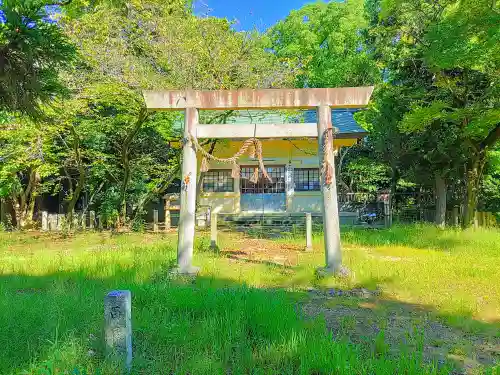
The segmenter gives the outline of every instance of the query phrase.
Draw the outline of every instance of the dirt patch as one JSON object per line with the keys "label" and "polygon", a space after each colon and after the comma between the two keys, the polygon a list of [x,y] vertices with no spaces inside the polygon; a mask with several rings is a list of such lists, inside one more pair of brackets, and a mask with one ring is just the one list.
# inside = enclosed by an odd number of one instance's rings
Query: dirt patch
{"label": "dirt patch", "polygon": [[294,267],[298,265],[300,256],[304,249],[300,245],[294,244],[289,244],[266,240],[245,238],[240,240],[230,248],[221,250],[221,254],[225,255],[233,259],[256,263],[272,264],[280,266],[290,267]]}
{"label": "dirt patch", "polygon": [[425,362],[434,362],[439,365],[452,362],[456,367],[455,374],[475,374],[479,368],[494,366],[500,362],[500,339],[472,334],[448,326],[441,322],[429,312],[417,306],[408,305],[393,301],[388,301],[378,297],[368,298],[357,298],[355,293],[346,293],[341,297],[312,293],[307,303],[303,305],[304,312],[310,317],[324,316],[328,328],[337,337],[347,337],[351,342],[366,345],[375,353],[397,357],[403,348],[422,353]]}

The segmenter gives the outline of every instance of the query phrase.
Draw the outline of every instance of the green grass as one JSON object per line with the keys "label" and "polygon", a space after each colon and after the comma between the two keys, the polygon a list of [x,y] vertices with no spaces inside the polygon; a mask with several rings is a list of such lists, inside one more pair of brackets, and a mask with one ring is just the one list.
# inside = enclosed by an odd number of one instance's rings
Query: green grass
{"label": "green grass", "polygon": [[364,232],[354,231],[346,233],[344,241],[350,245],[347,262],[357,273],[358,282],[365,283],[371,280],[379,281],[385,292],[400,301],[426,305],[442,315],[447,315],[452,320],[457,317],[461,327],[470,318],[476,319],[478,323],[475,328],[480,328],[482,323],[498,323],[500,314],[500,231],[479,229],[466,231],[452,230],[442,231],[436,228],[427,226],[395,227],[389,231],[377,232]]}
{"label": "green grass", "polygon": [[[59,373],[116,374],[116,369],[105,357],[102,345],[103,297],[111,289],[130,289],[133,294],[134,374],[188,373],[193,374],[244,373],[267,374],[283,373],[318,374],[340,373],[345,374],[408,374],[449,373],[451,364],[437,364],[423,360],[423,342],[418,334],[399,346],[398,355],[391,355],[386,332],[382,329],[372,342],[350,340],[349,333],[358,325],[355,319],[343,317],[340,332],[328,333],[325,318],[306,318],[299,307],[308,298],[304,288],[311,286],[318,288],[363,286],[381,289],[380,309],[391,309],[395,304],[423,309],[455,327],[480,335],[498,336],[500,309],[500,233],[496,231],[440,231],[434,227],[395,227],[386,231],[349,230],[343,232],[344,262],[352,270],[352,279],[317,279],[314,269],[323,263],[321,236],[315,237],[315,252],[298,254],[298,265],[294,267],[239,261],[208,251],[208,239],[202,236],[196,243],[195,264],[203,268],[197,279],[170,279],[168,271],[175,262],[175,236],[139,234],[114,235],[93,233],[66,238],[44,235],[0,233],[0,374],[34,374]],[[237,250],[247,240],[236,235],[221,235],[221,247],[226,250]],[[277,247],[302,246],[302,238],[267,242]],[[487,373],[494,373],[495,368],[482,368]]]}

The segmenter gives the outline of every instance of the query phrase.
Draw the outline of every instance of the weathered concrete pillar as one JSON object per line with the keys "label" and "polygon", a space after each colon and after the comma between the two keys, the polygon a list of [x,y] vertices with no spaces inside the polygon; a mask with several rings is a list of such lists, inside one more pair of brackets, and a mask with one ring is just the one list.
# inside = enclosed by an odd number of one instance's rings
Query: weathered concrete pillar
{"label": "weathered concrete pillar", "polygon": [[490,227],[494,227],[496,222],[496,219],[494,215],[490,212],[489,214],[488,212],[488,226]]}
{"label": "weathered concrete pillar", "polygon": [[218,217],[217,213],[212,212],[211,215],[210,221],[211,231],[211,248],[213,249],[217,249],[218,243],[217,245],[218,230],[217,225]]}
{"label": "weathered concrete pillar", "polygon": [[93,230],[95,227],[95,221],[96,217],[95,215],[95,211],[89,211],[89,229]]}
{"label": "weathered concrete pillar", "polygon": [[57,214],[49,214],[48,217],[48,230],[51,231],[56,231],[57,229]]}
{"label": "weathered concrete pillar", "polygon": [[385,198],[383,203],[384,205],[384,220],[385,226],[386,228],[390,228],[392,224],[391,223],[392,220],[391,215],[390,198]]}
{"label": "weathered concrete pillar", "polygon": [[41,219],[41,223],[42,231],[48,231],[49,224],[48,221],[48,212],[46,211],[42,211]]}
{"label": "weathered concrete pillar", "polygon": [[312,214],[310,213],[306,213],[306,251],[311,251],[313,250],[312,239]]}
{"label": "weathered concrete pillar", "polygon": [[[318,132],[319,154],[321,175],[320,181],[323,200],[323,222],[325,249],[326,266],[325,271],[328,273],[339,273],[342,269],[342,264],[340,234],[340,228],[337,195],[337,186],[336,181],[332,130],[327,130],[332,128],[332,111],[330,107],[326,105],[322,105],[317,108],[318,125],[317,123]],[[330,164],[333,170],[331,183],[327,184],[325,178],[325,172],[323,169],[323,147],[325,142],[328,143],[326,158]]]}
{"label": "weathered concrete pillar", "polygon": [[86,229],[86,220],[87,218],[86,213],[81,213],[83,214],[79,215],[81,219],[81,227],[84,232]]}
{"label": "weathered concrete pillar", "polygon": [[178,233],[178,256],[177,260],[178,266],[176,273],[187,274],[196,274],[200,269],[192,265],[195,230],[197,166],[197,159],[195,147],[190,140],[190,134],[196,135],[196,128],[199,122],[199,113],[197,108],[186,108],[185,113],[184,140],[182,168],[182,185],[180,197],[180,213]]}
{"label": "weathered concrete pillar", "polygon": [[159,230],[158,220],[159,214],[158,210],[153,210],[153,230],[154,232],[158,232]]}
{"label": "weathered concrete pillar", "polygon": [[131,314],[131,292],[127,290],[118,290],[108,293],[105,297],[104,302],[105,324],[105,339],[106,349],[109,355],[122,365],[129,372],[132,364],[132,337]]}
{"label": "weathered concrete pillar", "polygon": [[73,210],[72,219],[73,223],[67,223],[68,225],[66,229],[68,229],[68,230],[72,227],[74,231],[77,231],[79,228],[79,224],[80,220],[79,216],[80,216],[77,212],[76,214]]}
{"label": "weathered concrete pillar", "polygon": [[103,222],[102,215],[98,215],[97,220],[98,228],[99,230],[103,230],[104,225]]}
{"label": "weathered concrete pillar", "polygon": [[58,214],[57,217],[57,230],[60,231],[63,229],[66,224],[66,219],[65,214]]}
{"label": "weathered concrete pillar", "polygon": [[293,208],[294,188],[295,190],[294,181],[294,168],[292,164],[288,164],[285,168],[285,180],[286,202],[286,211],[289,212],[293,212]]}
{"label": "weathered concrete pillar", "polygon": [[166,197],[164,209],[165,213],[165,231],[169,231],[171,228],[171,223],[170,204],[170,199]]}

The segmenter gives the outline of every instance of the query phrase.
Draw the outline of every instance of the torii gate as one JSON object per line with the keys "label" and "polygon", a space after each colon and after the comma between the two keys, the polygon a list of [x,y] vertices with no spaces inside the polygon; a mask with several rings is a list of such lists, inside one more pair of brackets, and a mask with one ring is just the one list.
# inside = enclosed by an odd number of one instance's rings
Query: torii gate
{"label": "torii gate", "polygon": [[[175,91],[144,91],[144,97],[148,109],[157,111],[166,110],[185,110],[185,117],[182,174],[183,187],[181,194],[181,206],[178,233],[178,265],[177,272],[183,274],[196,274],[200,269],[192,265],[195,223],[197,167],[197,159],[196,150],[191,140],[191,135],[199,139],[208,138],[318,138],[318,154],[320,158],[321,180],[320,178],[323,201],[323,218],[326,266],[324,272],[335,274],[341,270],[341,254],[340,231],[335,172],[327,179],[321,161],[325,158],[334,169],[334,153],[332,135],[332,108],[359,108],[367,106],[374,88],[370,87],[339,88],[288,89],[197,91],[193,90]],[[317,109],[317,127],[310,124],[238,124],[237,126],[225,124],[199,124],[199,110],[242,110],[245,109]]]}

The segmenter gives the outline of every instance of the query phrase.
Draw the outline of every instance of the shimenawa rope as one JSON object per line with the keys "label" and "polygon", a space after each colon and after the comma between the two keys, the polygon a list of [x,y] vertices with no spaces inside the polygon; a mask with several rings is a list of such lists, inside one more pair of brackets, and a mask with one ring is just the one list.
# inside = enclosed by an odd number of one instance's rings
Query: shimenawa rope
{"label": "shimenawa rope", "polygon": [[268,174],[264,165],[262,153],[262,142],[256,138],[251,138],[246,140],[238,152],[229,158],[220,158],[210,154],[203,147],[199,145],[197,138],[190,134],[189,135],[190,141],[192,142],[196,150],[202,154],[203,158],[200,169],[201,172],[205,172],[209,170],[209,160],[221,163],[232,165],[232,177],[237,179],[240,175],[240,167],[236,161],[248,151],[251,158],[257,157],[259,165],[255,170],[253,175],[250,179],[250,182],[257,183],[260,169],[264,178],[266,178],[269,182],[273,182],[271,178]]}

